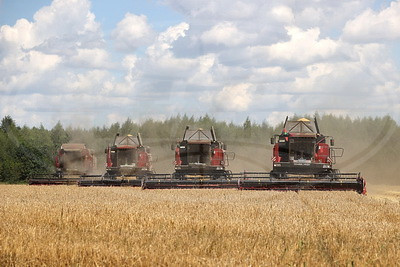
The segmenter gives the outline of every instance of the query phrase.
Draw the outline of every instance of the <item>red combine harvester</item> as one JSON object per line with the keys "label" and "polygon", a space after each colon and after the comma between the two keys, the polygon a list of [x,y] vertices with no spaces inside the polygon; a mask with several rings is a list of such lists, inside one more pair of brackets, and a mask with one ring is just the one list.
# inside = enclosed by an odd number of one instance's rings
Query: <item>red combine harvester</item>
{"label": "red combine harvester", "polygon": [[355,191],[361,194],[366,194],[366,183],[359,173],[341,173],[339,170],[332,168],[336,161],[336,157],[341,157],[344,151],[343,148],[334,148],[334,141],[333,137],[321,135],[316,118],[313,122],[304,118],[293,121],[288,121],[288,117],[286,117],[282,133],[271,138],[271,144],[273,144],[273,170],[269,173],[245,172],[238,182],[239,189],[270,190],[332,190]]}
{"label": "red combine harvester", "polygon": [[141,186],[141,181],[143,177],[152,173],[151,156],[149,147],[143,145],[140,133],[135,137],[129,134],[124,136],[121,136],[117,133],[114,139],[113,145],[109,146],[105,149],[106,157],[106,173],[103,175],[84,175],[78,184],[81,186]]}
{"label": "red combine harvester", "polygon": [[225,168],[229,165],[229,159],[225,150],[226,146],[222,142],[217,140],[213,126],[210,130],[199,129],[190,131],[187,125],[182,140],[177,142],[177,144],[172,146],[172,149],[175,150],[175,172],[172,174],[156,174],[150,175],[143,180],[142,189],[149,189],[176,188],[237,188],[237,180],[232,179],[232,173]]}
{"label": "red combine harvester", "polygon": [[56,173],[48,174],[39,174],[34,176],[28,181],[30,185],[49,184],[76,184],[80,178],[81,175],[89,174],[95,169],[96,165],[96,159],[94,155],[93,150],[86,148],[85,144],[77,143],[67,143],[62,145],[55,157],[55,161]]}

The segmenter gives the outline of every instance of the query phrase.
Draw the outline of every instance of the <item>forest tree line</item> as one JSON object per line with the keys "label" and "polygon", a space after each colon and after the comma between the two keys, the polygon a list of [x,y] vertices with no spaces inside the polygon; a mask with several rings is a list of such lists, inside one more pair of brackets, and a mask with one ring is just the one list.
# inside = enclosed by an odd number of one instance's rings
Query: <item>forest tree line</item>
{"label": "forest tree line", "polygon": [[[124,123],[115,122],[109,126],[95,127],[85,129],[62,125],[59,121],[52,129],[47,129],[42,126],[36,127],[18,126],[10,116],[6,116],[1,120],[0,129],[0,182],[18,183],[24,182],[33,174],[50,173],[55,172],[53,160],[61,144],[69,142],[84,143],[90,148],[94,149],[97,155],[103,155],[105,147],[112,142],[116,133],[123,135],[141,133],[145,145],[152,147],[169,147],[171,143],[182,137],[185,127],[209,129],[213,125],[218,139],[229,145],[248,147],[268,147],[270,137],[281,132],[284,119],[282,117],[282,123],[273,127],[266,122],[260,123],[254,123],[248,117],[241,125],[217,120],[207,115],[198,118],[178,115],[163,121],[148,119],[141,123],[137,123],[128,118]],[[379,175],[381,169],[390,175],[390,182],[400,184],[397,173],[399,173],[400,147],[400,126],[389,116],[372,118],[368,117],[356,119],[340,116],[315,114],[311,117],[305,115],[312,120],[315,115],[322,133],[326,135],[334,136],[337,144],[344,147],[349,152],[349,161],[364,157],[367,153],[374,154],[361,163],[361,169],[373,176]],[[294,116],[289,119],[295,119],[303,116]],[[386,182],[386,178],[381,178]]]}

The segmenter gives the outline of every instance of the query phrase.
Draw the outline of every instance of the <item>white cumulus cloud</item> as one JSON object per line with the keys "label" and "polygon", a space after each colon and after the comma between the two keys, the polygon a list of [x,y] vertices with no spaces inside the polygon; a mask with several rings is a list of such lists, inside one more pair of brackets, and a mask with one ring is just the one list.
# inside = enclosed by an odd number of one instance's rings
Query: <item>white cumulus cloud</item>
{"label": "white cumulus cloud", "polygon": [[372,9],[368,9],[359,15],[354,19],[347,22],[343,30],[343,37],[347,40],[354,42],[383,42],[386,40],[400,40],[400,1],[395,1],[390,3],[390,6],[378,12],[373,11]]}
{"label": "white cumulus cloud", "polygon": [[260,56],[268,60],[283,64],[287,63],[294,64],[309,64],[316,61],[329,59],[330,57],[334,56],[338,48],[338,43],[335,41],[329,38],[320,39],[320,30],[316,28],[305,30],[292,26],[286,27],[287,33],[290,38],[290,40],[286,42],[280,42],[267,46],[256,46],[250,48],[250,52],[256,57]]}
{"label": "white cumulus cloud", "polygon": [[53,0],[50,6],[42,7],[34,16],[35,24],[38,36],[43,40],[51,37],[58,36],[60,37],[64,36],[89,35],[93,33],[97,35],[101,24],[95,21],[95,15],[90,10],[91,5],[89,0]]}
{"label": "white cumulus cloud", "polygon": [[34,24],[30,22],[25,19],[20,19],[16,21],[15,26],[4,25],[0,27],[0,47],[3,47],[3,49],[28,49],[40,43],[37,36],[36,36],[34,28]]}
{"label": "white cumulus cloud", "polygon": [[151,27],[148,23],[146,15],[138,15],[127,13],[124,18],[118,23],[116,28],[112,33],[112,37],[114,38],[116,47],[121,50],[126,51],[133,51],[137,48],[144,45],[149,45],[153,40],[155,34]]}
{"label": "white cumulus cloud", "polygon": [[184,22],[177,25],[169,27],[168,28],[167,30],[159,34],[154,44],[148,47],[146,53],[151,57],[158,57],[162,56],[169,55],[171,54],[170,49],[172,48],[172,44],[177,40],[182,37],[186,37],[186,31],[188,31],[190,27],[188,23]]}
{"label": "white cumulus cloud", "polygon": [[249,106],[252,101],[252,85],[249,83],[241,83],[235,85],[223,87],[221,91],[215,92],[205,96],[204,95],[200,97],[200,101],[205,102],[211,104],[213,109],[217,110],[230,111],[246,111],[249,107]]}
{"label": "white cumulus cloud", "polygon": [[282,23],[290,25],[290,24],[294,23],[295,18],[291,8],[290,7],[281,5],[282,6],[277,6],[272,9],[271,11],[272,17],[278,21],[282,22]]}
{"label": "white cumulus cloud", "polygon": [[105,68],[110,67],[110,63],[109,56],[108,52],[104,49],[98,48],[87,49],[89,48],[78,48],[75,55],[70,58],[69,60],[73,65],[78,67],[95,68]]}
{"label": "white cumulus cloud", "polygon": [[232,22],[228,22],[224,21],[214,26],[209,30],[205,32],[201,35],[201,40],[206,43],[215,44],[222,44],[226,46],[236,46],[242,43],[254,38],[255,37],[240,31]]}

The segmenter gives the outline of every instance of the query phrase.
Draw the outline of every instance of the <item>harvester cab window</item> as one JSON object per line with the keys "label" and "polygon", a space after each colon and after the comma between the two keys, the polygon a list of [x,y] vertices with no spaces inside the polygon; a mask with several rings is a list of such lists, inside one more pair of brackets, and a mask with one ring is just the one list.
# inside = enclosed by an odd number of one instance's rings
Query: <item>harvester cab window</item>
{"label": "harvester cab window", "polygon": [[282,161],[284,162],[288,162],[289,160],[289,146],[287,142],[286,142],[279,144],[279,156],[280,156]]}
{"label": "harvester cab window", "polygon": [[290,159],[293,160],[311,160],[313,157],[315,149],[315,139],[313,138],[298,138],[294,139],[291,139],[292,143],[291,141],[289,147]]}
{"label": "harvester cab window", "polygon": [[137,160],[137,149],[121,149],[117,151],[118,155],[118,166],[129,165],[133,165]]}
{"label": "harvester cab window", "polygon": [[82,156],[80,151],[65,151],[63,156],[62,159],[62,163],[64,171],[70,170],[81,171],[83,167],[82,164]]}
{"label": "harvester cab window", "polygon": [[183,165],[187,165],[191,163],[196,163],[209,164],[210,162],[210,153],[211,145],[209,144],[188,144],[183,150],[181,147],[181,153],[180,151],[182,163]]}

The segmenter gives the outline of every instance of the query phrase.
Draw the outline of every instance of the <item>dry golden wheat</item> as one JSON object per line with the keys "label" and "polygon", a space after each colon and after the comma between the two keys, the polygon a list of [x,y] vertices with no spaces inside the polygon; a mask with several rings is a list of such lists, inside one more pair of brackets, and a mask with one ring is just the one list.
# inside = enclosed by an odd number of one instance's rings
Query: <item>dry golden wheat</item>
{"label": "dry golden wheat", "polygon": [[46,186],[0,185],[0,266],[19,265],[304,265],[397,265],[400,259],[400,202],[379,200],[354,193],[338,192],[285,192],[218,190],[142,190],[135,188],[81,188],[74,186]]}

